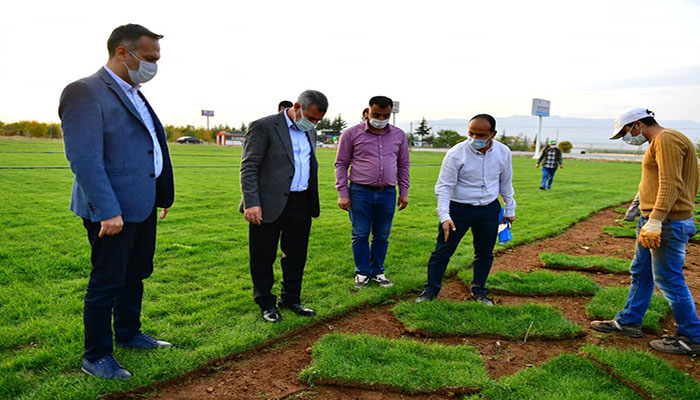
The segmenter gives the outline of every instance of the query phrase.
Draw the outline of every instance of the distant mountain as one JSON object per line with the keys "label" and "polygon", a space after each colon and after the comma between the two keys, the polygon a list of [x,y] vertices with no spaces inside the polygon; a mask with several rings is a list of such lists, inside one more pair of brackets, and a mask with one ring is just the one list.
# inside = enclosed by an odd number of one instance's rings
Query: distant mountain
{"label": "distant mountain", "polygon": [[[557,116],[543,117],[541,140],[557,138],[557,130],[559,141],[567,140],[579,147],[586,147],[592,144],[601,144],[606,146],[596,146],[601,147],[620,148],[624,146],[620,141],[612,142],[607,139],[613,128],[613,119],[597,119],[575,118]],[[516,115],[507,117],[496,117],[498,135],[516,136],[521,133],[533,140],[537,129],[537,117],[531,116]],[[681,120],[658,120],[663,126],[680,130],[694,141],[700,140],[700,122]],[[442,119],[438,120],[427,120],[434,133],[442,129],[448,129],[456,131],[462,135],[467,135],[468,119]],[[410,129],[410,123],[400,122],[396,124],[408,133]],[[413,130],[417,128],[418,122],[413,121]]]}

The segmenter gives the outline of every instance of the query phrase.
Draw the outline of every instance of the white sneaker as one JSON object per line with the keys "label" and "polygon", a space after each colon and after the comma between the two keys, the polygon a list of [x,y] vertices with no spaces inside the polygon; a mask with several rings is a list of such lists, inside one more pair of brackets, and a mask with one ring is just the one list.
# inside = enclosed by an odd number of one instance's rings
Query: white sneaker
{"label": "white sneaker", "polygon": [[393,283],[384,275],[386,274],[379,274],[372,278],[372,280],[384,288],[392,287]]}
{"label": "white sneaker", "polygon": [[367,286],[370,281],[370,279],[367,275],[356,274],[354,284],[356,288],[361,289]]}

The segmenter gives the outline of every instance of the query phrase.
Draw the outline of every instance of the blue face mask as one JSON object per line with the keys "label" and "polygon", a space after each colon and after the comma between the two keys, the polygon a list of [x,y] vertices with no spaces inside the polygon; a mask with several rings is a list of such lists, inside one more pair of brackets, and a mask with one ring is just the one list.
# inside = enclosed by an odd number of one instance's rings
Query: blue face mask
{"label": "blue face mask", "polygon": [[315,124],[314,124],[304,117],[303,113],[303,109],[300,108],[301,114],[301,119],[297,121],[293,121],[297,128],[302,131],[307,132],[315,128]]}
{"label": "blue face mask", "polygon": [[473,149],[478,150],[482,149],[488,146],[490,139],[486,140],[487,139],[477,139],[470,137],[469,136],[466,140]]}

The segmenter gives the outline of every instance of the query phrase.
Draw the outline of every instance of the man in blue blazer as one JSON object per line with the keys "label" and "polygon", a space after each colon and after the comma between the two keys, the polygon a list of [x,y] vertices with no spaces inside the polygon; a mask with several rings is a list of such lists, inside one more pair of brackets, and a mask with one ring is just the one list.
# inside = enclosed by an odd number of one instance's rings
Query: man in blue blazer
{"label": "man in blue blazer", "polygon": [[60,98],[59,115],[61,119],[66,156],[75,177],[72,191],[71,210],[82,218],[92,250],[91,255],[92,268],[86,293],[84,311],[85,347],[82,370],[91,375],[108,379],[129,379],[132,375],[113,358],[112,315],[116,345],[129,348],[171,347],[170,343],[154,339],[141,331],[140,317],[144,279],[152,274],[155,247],[157,206],[161,208],[160,219],[164,218],[174,199],[173,173],[164,130],[156,114],[139,90],[140,86],[155,76],[160,55],[159,41],[162,37],[139,25],[129,24],[116,28],[108,40],[109,61],[97,73],[72,83],[65,88]]}

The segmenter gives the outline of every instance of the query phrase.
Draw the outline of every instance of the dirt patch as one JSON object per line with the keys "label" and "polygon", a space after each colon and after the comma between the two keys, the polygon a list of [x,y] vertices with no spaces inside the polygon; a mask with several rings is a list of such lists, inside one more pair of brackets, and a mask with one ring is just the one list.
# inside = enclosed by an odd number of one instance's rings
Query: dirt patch
{"label": "dirt patch", "polygon": [[[583,328],[587,334],[584,338],[556,341],[539,340],[530,338],[526,341],[476,337],[417,338],[407,334],[404,327],[391,313],[392,304],[363,308],[328,322],[322,322],[293,333],[250,351],[226,358],[185,376],[148,389],[159,399],[234,399],[249,400],[272,399],[328,399],[349,400],[410,399],[433,400],[453,398],[452,394],[412,395],[382,391],[323,385],[310,386],[297,379],[297,374],[311,362],[310,349],[314,342],[329,332],[363,333],[393,338],[408,337],[413,340],[454,345],[463,344],[475,346],[479,351],[492,378],[496,379],[539,364],[564,352],[574,352],[585,343],[650,350],[647,342],[655,336],[649,335],[637,339],[615,334],[602,334],[590,329],[584,306],[591,297],[551,296],[495,296],[501,304],[514,305],[532,302],[554,305],[569,319]],[[603,233],[601,227],[610,224],[618,215],[612,208],[595,214],[556,237],[501,252],[495,259],[493,271],[531,271],[542,267],[538,254],[545,251],[581,255],[611,256],[631,259],[634,254],[634,239],[615,238]],[[687,250],[686,267],[686,279],[696,299],[700,298],[700,245],[690,243]],[[655,353],[675,367],[700,381],[699,358]],[[445,283],[439,297],[458,301],[469,300],[469,289],[459,279],[453,278]],[[602,286],[629,286],[630,277],[603,273],[586,273]],[[108,398],[142,398],[145,390],[138,392],[113,395]],[[672,318],[667,318],[662,327],[669,333],[676,332]],[[411,301],[415,293],[400,300]]]}

